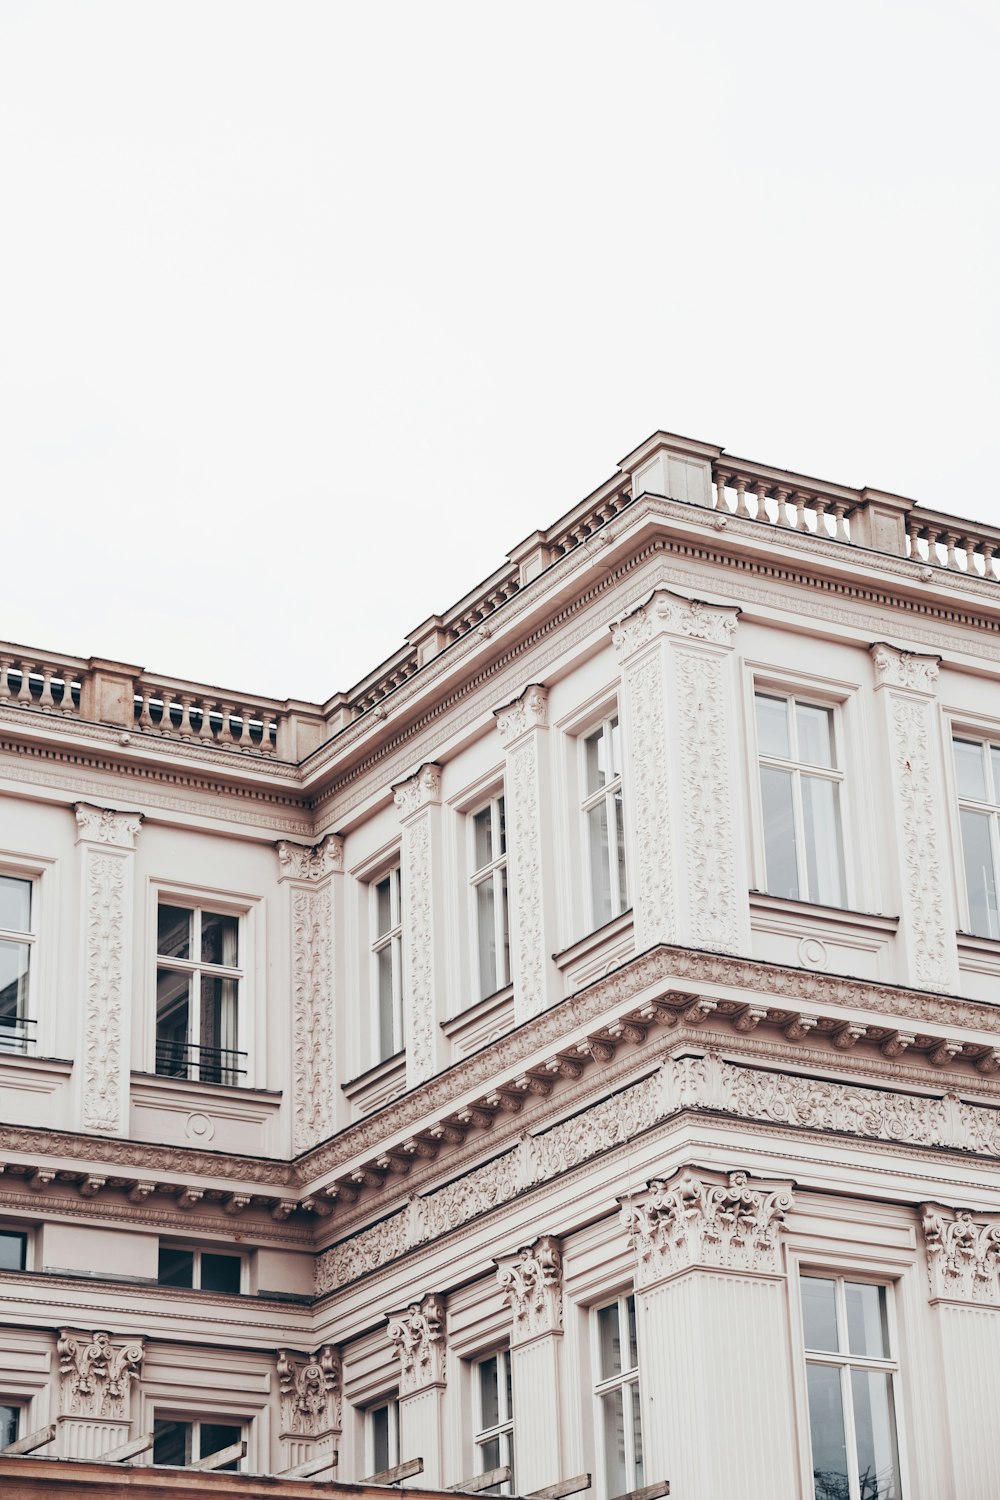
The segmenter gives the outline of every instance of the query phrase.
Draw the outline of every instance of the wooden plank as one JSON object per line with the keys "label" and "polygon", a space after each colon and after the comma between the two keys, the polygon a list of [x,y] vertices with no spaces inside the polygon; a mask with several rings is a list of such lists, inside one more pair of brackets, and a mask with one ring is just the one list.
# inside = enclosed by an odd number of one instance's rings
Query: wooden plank
{"label": "wooden plank", "polygon": [[53,1440],[56,1433],[56,1424],[51,1424],[45,1427],[38,1429],[0,1450],[0,1456],[13,1456],[29,1454]]}
{"label": "wooden plank", "polygon": [[511,1471],[509,1465],[502,1465],[454,1485],[447,1486],[448,1492],[460,1492],[466,1494],[476,1494],[493,1487],[511,1481]]}
{"label": "wooden plank", "polygon": [[123,1462],[151,1449],[154,1443],[154,1436],[151,1432],[144,1436],[102,1453],[98,1456],[100,1462]]}
{"label": "wooden plank", "polygon": [[417,1458],[400,1464],[364,1479],[361,1483],[372,1485],[390,1485],[398,1483],[417,1474],[422,1473],[424,1465],[422,1458]]}
{"label": "wooden plank", "polygon": [[287,1478],[301,1478],[310,1477],[327,1469],[337,1466],[339,1455],[335,1449],[324,1454],[316,1456],[300,1464],[277,1473],[274,1477]]}
{"label": "wooden plank", "polygon": [[615,1497],[614,1500],[660,1500],[660,1497],[669,1496],[670,1492],[670,1481],[661,1482],[638,1488]]}
{"label": "wooden plank", "polygon": [[206,1471],[215,1470],[234,1460],[240,1460],[246,1453],[248,1443],[244,1440],[230,1445],[186,1466],[189,1470]]}
{"label": "wooden plank", "polygon": [[592,1477],[590,1473],[585,1473],[533,1492],[524,1500],[561,1500],[565,1497],[582,1492],[590,1488],[592,1483]]}

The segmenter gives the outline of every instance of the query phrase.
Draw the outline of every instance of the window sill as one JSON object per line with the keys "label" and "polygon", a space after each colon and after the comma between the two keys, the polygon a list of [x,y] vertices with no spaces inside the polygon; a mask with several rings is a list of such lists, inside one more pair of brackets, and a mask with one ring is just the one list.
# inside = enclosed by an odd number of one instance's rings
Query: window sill
{"label": "window sill", "polygon": [[632,909],[630,908],[619,916],[588,934],[561,952],[553,955],[553,960],[563,976],[568,995],[610,972],[634,954],[634,926]]}
{"label": "window sill", "polygon": [[820,972],[830,972],[875,981],[888,981],[894,977],[893,946],[900,919],[750,891],[749,898],[752,951],[754,958]]}
{"label": "window sill", "polygon": [[514,994],[512,984],[468,1007],[455,1016],[440,1023],[444,1035],[453,1045],[458,1055],[466,1055],[493,1041],[514,1028]]}
{"label": "window sill", "polygon": [[846,907],[834,907],[812,902],[780,897],[752,890],[749,894],[751,915],[764,912],[781,913],[812,921],[819,920],[875,931],[894,933],[899,926],[899,918],[857,911]]}
{"label": "window sill", "polygon": [[389,1102],[404,1092],[406,1088],[406,1055],[404,1050],[377,1064],[355,1078],[341,1085],[342,1090],[350,1103],[356,1118],[367,1114]]}
{"label": "window sill", "polygon": [[282,1095],[280,1091],[266,1091],[244,1086],[205,1083],[140,1072],[131,1074],[131,1103],[132,1135],[137,1140],[206,1148],[253,1156],[272,1157],[280,1154],[277,1126]]}
{"label": "window sill", "polygon": [[157,1090],[177,1091],[181,1094],[190,1096],[194,1094],[202,1098],[217,1097],[225,1100],[242,1095],[281,1100],[282,1091],[256,1088],[248,1084],[225,1084],[171,1076],[163,1074],[133,1071],[131,1075],[133,1087],[142,1086]]}
{"label": "window sill", "polygon": [[989,982],[1000,978],[1000,940],[967,933],[959,932],[956,936],[960,972],[968,978],[961,987],[970,997],[996,1003],[995,985]]}

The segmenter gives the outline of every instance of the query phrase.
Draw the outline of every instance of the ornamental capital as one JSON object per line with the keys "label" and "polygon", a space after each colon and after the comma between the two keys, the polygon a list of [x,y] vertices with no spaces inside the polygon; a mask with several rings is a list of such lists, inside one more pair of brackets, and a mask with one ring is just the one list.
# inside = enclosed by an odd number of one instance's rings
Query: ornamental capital
{"label": "ornamental capital", "polygon": [[343,838],[336,834],[329,834],[319,843],[313,846],[302,845],[285,840],[278,841],[276,845],[280,868],[279,881],[291,879],[301,881],[318,882],[343,869],[344,843]]}
{"label": "ornamental capital", "polygon": [[782,1272],[780,1234],[787,1213],[793,1206],[792,1183],[752,1179],[742,1170],[725,1174],[685,1166],[669,1180],[653,1180],[645,1192],[630,1195],[622,1201],[621,1222],[628,1230],[638,1257],[638,1282],[645,1287],[696,1266],[776,1276]]}
{"label": "ornamental capital", "polygon": [[548,690],[543,684],[532,683],[511,703],[493,711],[503,747],[507,747],[528,730],[545,727],[547,723]]}
{"label": "ornamental capital", "polygon": [[414,776],[392,787],[395,805],[402,820],[426,806],[441,804],[441,766],[435,763],[424,763]]}
{"label": "ornamental capital", "polygon": [[325,1344],[309,1358],[301,1358],[285,1349],[277,1350],[276,1363],[281,1409],[281,1437],[318,1438],[340,1427],[341,1360],[334,1346]]}
{"label": "ornamental capital", "polygon": [[665,589],[657,589],[645,602],[610,626],[613,643],[620,658],[624,659],[660,635],[669,635],[724,646],[732,645],[740,611],[738,607],[714,605],[682,596]]}
{"label": "ornamental capital", "polygon": [[89,842],[118,847],[124,849],[133,849],[142,823],[142,814],[137,812],[120,812],[113,809],[99,807],[79,801],[74,807],[78,830],[77,842]]}
{"label": "ornamental capital", "polygon": [[876,675],[876,688],[885,686],[903,688],[926,694],[933,694],[936,690],[941,657],[918,654],[899,649],[884,642],[874,642],[870,648]]}
{"label": "ornamental capital", "polygon": [[389,1315],[387,1333],[390,1342],[396,1346],[400,1361],[400,1395],[404,1396],[445,1381],[445,1301],[439,1294],[427,1294],[420,1301],[410,1304],[402,1313]]}
{"label": "ornamental capital", "polygon": [[522,1342],[540,1335],[563,1331],[562,1274],[562,1255],[559,1241],[550,1234],[538,1238],[519,1250],[513,1260],[498,1262],[497,1281],[513,1314],[513,1342]]}
{"label": "ornamental capital", "polygon": [[115,1344],[107,1331],[88,1333],[64,1328],[59,1330],[57,1345],[61,1383],[61,1415],[94,1419],[129,1421],[131,1382],[138,1379],[144,1355],[143,1340],[137,1339]]}
{"label": "ornamental capital", "polygon": [[1000,1305],[1000,1216],[985,1214],[975,1218],[970,1210],[957,1210],[937,1204],[922,1204],[921,1215],[931,1296],[941,1299]]}

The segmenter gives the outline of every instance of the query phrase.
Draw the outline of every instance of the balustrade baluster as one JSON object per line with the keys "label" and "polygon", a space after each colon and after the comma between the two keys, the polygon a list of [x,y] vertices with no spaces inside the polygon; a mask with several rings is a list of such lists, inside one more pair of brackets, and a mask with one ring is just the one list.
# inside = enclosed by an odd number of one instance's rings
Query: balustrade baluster
{"label": "balustrade baluster", "polygon": [[11,690],[9,682],[9,670],[13,664],[13,659],[9,657],[4,656],[0,658],[0,702],[6,702],[10,700],[11,696]]}
{"label": "balustrade baluster", "polygon": [[198,733],[201,740],[205,741],[214,740],[214,735],[211,720],[211,712],[214,705],[208,697],[202,697],[200,701],[201,720]]}
{"label": "balustrade baluster", "polygon": [[767,513],[766,504],[767,487],[762,482],[758,482],[755,487],[755,495],[757,508],[756,519],[763,522],[770,523],[770,518]]}
{"label": "balustrade baluster", "polygon": [[737,502],[735,514],[740,518],[751,518],[751,513],[746,502],[746,498],[747,480],[742,477],[737,477],[736,482],[736,488]]}
{"label": "balustrade baluster", "polygon": [[42,675],[42,686],[38,703],[40,708],[55,710],[56,706],[52,693],[52,687],[53,667],[43,665],[41,669]]}
{"label": "balustrade baluster", "polygon": [[955,547],[957,539],[957,534],[951,531],[945,531],[943,538],[943,544],[946,550],[946,566],[950,569],[959,570],[959,564],[957,558]]}
{"label": "balustrade baluster", "polygon": [[987,542],[982,542],[979,549],[983,563],[983,576],[987,578],[995,578],[995,571],[993,567],[993,560],[996,552],[996,548],[994,544]]}
{"label": "balustrade baluster", "polygon": [[909,545],[909,555],[912,561],[921,561],[921,555],[919,547],[919,541],[920,533],[922,528],[918,521],[910,520],[907,527],[907,533]]}
{"label": "balustrade baluster", "polygon": [[965,572],[979,577],[978,554],[978,546],[975,539],[966,536],[961,539],[961,546],[965,556]]}
{"label": "balustrade baluster", "polygon": [[791,492],[786,488],[778,486],[774,490],[774,496],[777,505],[776,524],[782,527],[791,529],[787,513],[787,501]]}
{"label": "balustrade baluster", "polygon": [[234,705],[230,702],[222,701],[221,706],[221,712],[222,720],[217,738],[219,743],[229,747],[233,744],[233,738],[232,718],[234,711]]}
{"label": "balustrade baluster", "polygon": [[253,744],[250,731],[250,708],[244,705],[239,705],[239,711],[241,718],[241,730],[237,746],[242,750],[248,750],[253,748]]}
{"label": "balustrade baluster", "polygon": [[139,688],[140,702],[137,723],[140,730],[151,730],[155,727],[153,721],[151,711],[151,701],[153,694],[151,686],[140,683]]}
{"label": "balustrade baluster", "polygon": [[816,534],[826,538],[831,538],[831,531],[828,522],[830,514],[830,507],[827,501],[817,496],[813,502],[815,511],[816,523]]}
{"label": "balustrade baluster", "polygon": [[801,492],[796,491],[792,496],[795,506],[795,518],[793,524],[793,528],[799,531],[808,531],[809,529],[806,519],[805,512],[807,496]]}
{"label": "balustrade baluster", "polygon": [[26,661],[22,661],[18,663],[21,674],[21,681],[17,701],[21,705],[32,705],[33,701],[30,686],[30,674],[31,664]]}
{"label": "balustrade baluster", "polygon": [[939,528],[928,526],[924,527],[924,536],[927,543],[927,562],[935,566],[941,566],[942,562],[937,549],[940,532]]}
{"label": "balustrade baluster", "polygon": [[716,496],[714,504],[714,508],[718,510],[727,510],[728,508],[725,502],[725,494],[726,476],[717,470],[715,478],[715,484]]}

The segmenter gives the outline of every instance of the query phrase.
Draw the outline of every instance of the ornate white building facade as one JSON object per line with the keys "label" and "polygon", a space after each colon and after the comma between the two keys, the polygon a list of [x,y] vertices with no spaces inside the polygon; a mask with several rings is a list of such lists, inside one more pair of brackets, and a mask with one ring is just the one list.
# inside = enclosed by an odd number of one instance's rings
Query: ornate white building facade
{"label": "ornate white building facade", "polygon": [[730,457],[711,445],[657,433],[559,523],[524,540],[501,569],[350,692],[320,704],[251,699],[110,662],[0,646],[0,1438],[57,1425],[48,1453],[94,1457],[155,1432],[143,1462],[188,1463],[242,1439],[249,1470],[273,1473],[337,1449],[337,1478],[355,1481],[417,1456],[435,1488],[507,1465],[520,1495],[590,1471],[597,1500],[669,1479],[675,1500],[996,1500],[994,1417],[1000,1398],[1000,938],[995,875],[1000,859],[1000,534],[875,490],[858,491]]}

